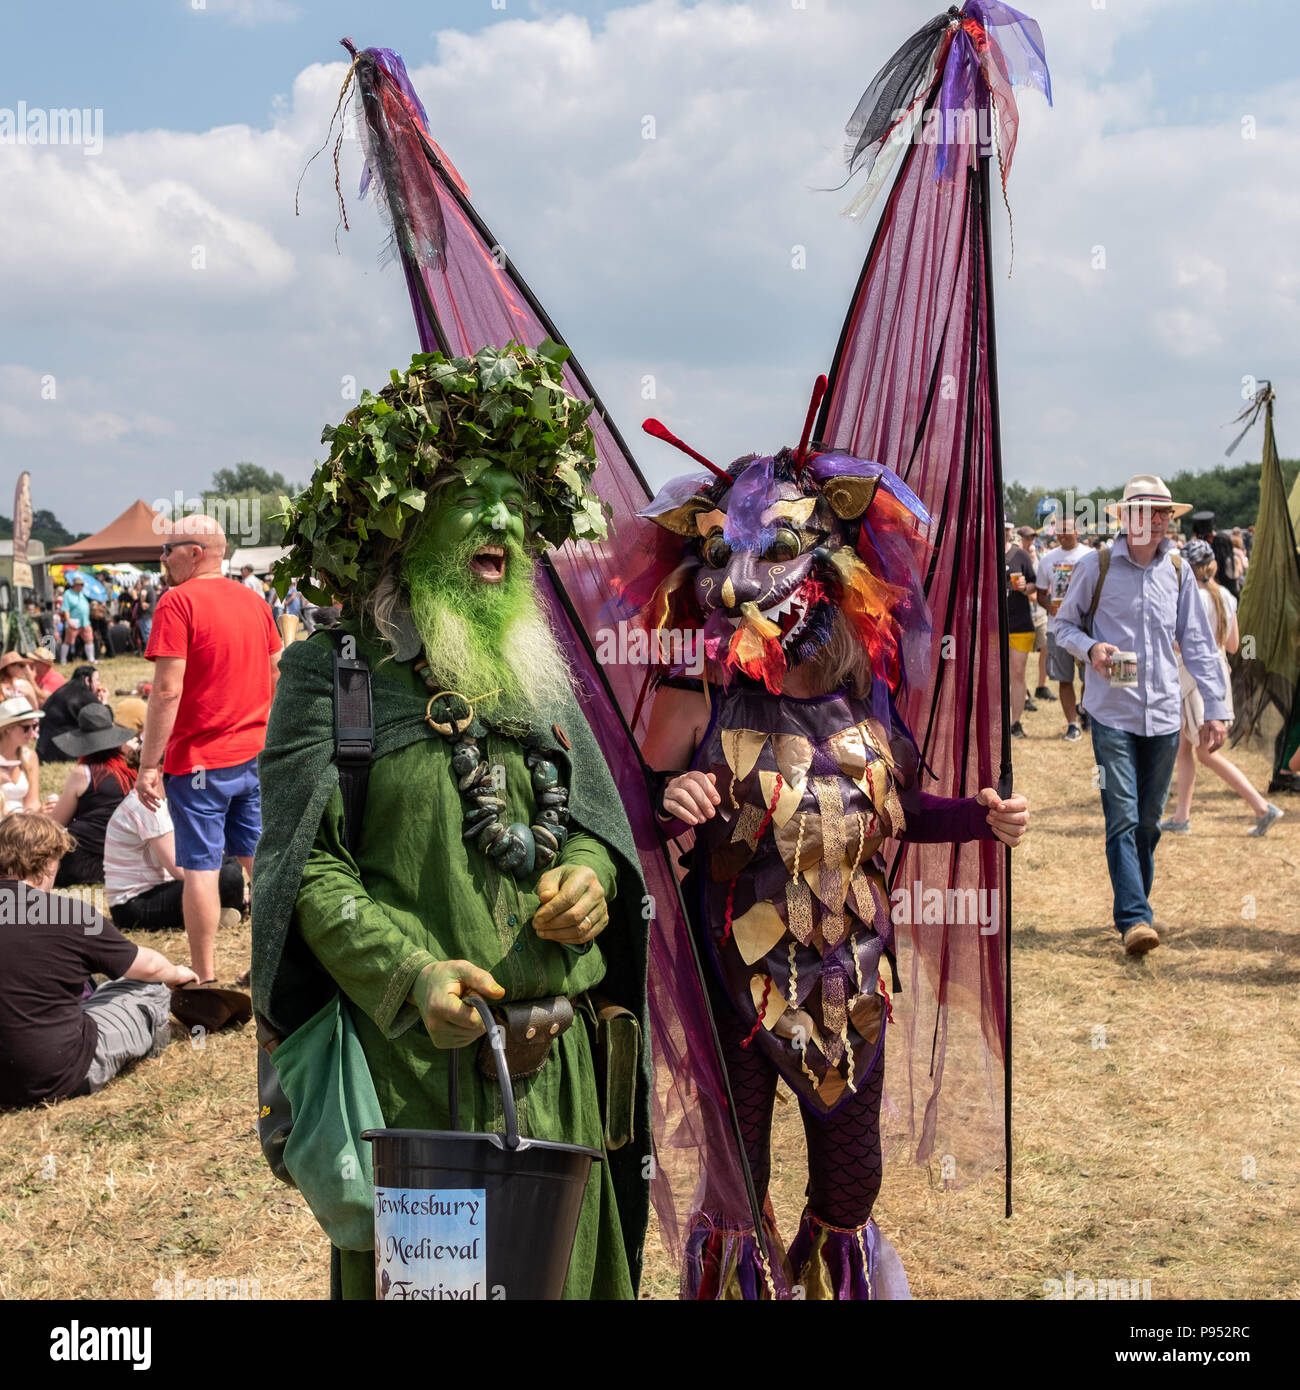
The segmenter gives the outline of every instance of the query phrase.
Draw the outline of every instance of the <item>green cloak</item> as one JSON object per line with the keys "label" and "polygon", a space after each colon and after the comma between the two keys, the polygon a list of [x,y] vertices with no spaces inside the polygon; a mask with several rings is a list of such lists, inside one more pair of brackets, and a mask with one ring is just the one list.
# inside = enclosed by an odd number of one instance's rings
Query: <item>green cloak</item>
{"label": "green cloak", "polygon": [[[333,758],[332,641],[323,633],[285,650],[264,749],[259,759],[264,832],[256,854],[253,882],[253,992],[255,1012],[262,1026],[282,1039],[314,1015],[338,988],[300,937],[294,917],[306,865],[332,805],[337,810],[338,773]],[[570,829],[602,842],[615,868],[617,887],[610,900],[610,922],[598,942],[606,964],[599,992],[637,1015],[643,1038],[633,1140],[607,1155],[633,1290],[638,1285],[648,1209],[651,1080],[646,990],[648,924],[642,912],[646,892],[630,827],[607,765],[575,698],[544,715],[544,748],[569,788]],[[421,740],[442,740],[424,720],[428,694],[410,667],[413,637],[406,622],[395,662],[383,660],[389,650],[367,640],[345,623],[371,667],[376,762]],[[562,731],[570,746],[566,750],[555,729]]]}

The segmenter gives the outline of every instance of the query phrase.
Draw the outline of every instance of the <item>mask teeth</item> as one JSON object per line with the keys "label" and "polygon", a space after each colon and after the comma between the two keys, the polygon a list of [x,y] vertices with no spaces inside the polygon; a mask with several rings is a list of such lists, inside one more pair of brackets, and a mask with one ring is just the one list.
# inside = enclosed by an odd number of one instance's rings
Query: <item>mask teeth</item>
{"label": "mask teeth", "polygon": [[796,464],[801,466],[807,461],[807,449],[816,413],[828,388],[828,377],[823,374],[818,376],[815,382],[798,449],[795,456]]}
{"label": "mask teeth", "polygon": [[642,427],[645,432],[668,443],[683,452],[708,469],[716,476],[729,483],[732,481],[729,475],[723,470],[686,444],[671,432],[658,420],[652,417],[645,420]]}

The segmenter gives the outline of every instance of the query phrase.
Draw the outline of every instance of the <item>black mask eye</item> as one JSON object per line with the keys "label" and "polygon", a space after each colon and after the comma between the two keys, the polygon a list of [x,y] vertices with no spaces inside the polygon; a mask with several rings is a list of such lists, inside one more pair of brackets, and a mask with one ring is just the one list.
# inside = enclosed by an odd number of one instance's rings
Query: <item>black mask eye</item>
{"label": "black mask eye", "polygon": [[725,540],[721,529],[712,531],[702,544],[701,553],[704,563],[711,568],[720,569],[728,564],[732,555],[732,550]]}
{"label": "black mask eye", "polygon": [[763,560],[770,562],[779,562],[790,561],[801,553],[801,542],[799,536],[789,527],[781,527],[776,532],[763,554]]}

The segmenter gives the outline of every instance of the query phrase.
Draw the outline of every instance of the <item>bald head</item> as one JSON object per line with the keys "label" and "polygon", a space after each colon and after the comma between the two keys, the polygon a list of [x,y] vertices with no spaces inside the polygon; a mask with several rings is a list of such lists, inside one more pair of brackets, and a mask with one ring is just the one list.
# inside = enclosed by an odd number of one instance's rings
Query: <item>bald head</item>
{"label": "bald head", "polygon": [[186,539],[204,543],[212,551],[223,557],[227,548],[227,539],[221,526],[215,517],[199,513],[183,516],[171,528],[170,537],[174,540]]}
{"label": "bald head", "polygon": [[163,547],[161,566],[170,584],[179,585],[193,578],[221,572],[222,561],[227,549],[227,539],[221,526],[214,517],[196,513],[179,518],[172,526]]}

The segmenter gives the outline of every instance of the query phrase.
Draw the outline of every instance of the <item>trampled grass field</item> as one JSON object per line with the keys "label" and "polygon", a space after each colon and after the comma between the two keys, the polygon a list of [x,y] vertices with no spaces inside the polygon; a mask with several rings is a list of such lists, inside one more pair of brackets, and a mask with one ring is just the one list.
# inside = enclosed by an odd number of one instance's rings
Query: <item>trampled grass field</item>
{"label": "trampled grass field", "polygon": [[[1015,1216],[1002,1218],[1002,1177],[947,1191],[936,1171],[896,1160],[888,1167],[875,1217],[901,1256],[916,1297],[1040,1299],[1053,1278],[1149,1280],[1152,1299],[1300,1297],[1300,1106],[1297,884],[1300,880],[1300,800],[1281,800],[1289,815],[1261,841],[1244,837],[1252,819],[1240,800],[1203,775],[1193,808],[1191,835],[1165,837],[1158,854],[1155,901],[1164,944],[1141,962],[1125,961],[1109,921],[1109,891],[1090,743],[1063,744],[1057,704],[1024,717],[1030,739],[1015,745],[1017,784],[1031,799],[1034,829],[1014,858]],[[176,1023],[173,1045],[158,1059],[138,1065],[96,1096],[0,1116],[0,1297],[152,1299],[180,1279],[243,1280],[264,1299],[326,1297],[328,1246],[299,1195],[271,1178],[256,1143],[255,1044],[251,1027],[192,1041]],[[773,1197],[782,1230],[792,1234],[802,1202],[802,1133],[793,1104],[778,1106]],[[677,1274],[652,1233],[643,1297],[675,1297]],[[249,963],[249,929],[246,923],[219,940],[217,969],[227,984]],[[110,690],[135,684],[149,665],[123,658],[102,667]],[[1268,778],[1265,753],[1238,749],[1232,755],[1261,788]],[[138,937],[182,962],[187,957],[181,933]],[[64,768],[43,768],[43,791],[61,787]]]}

